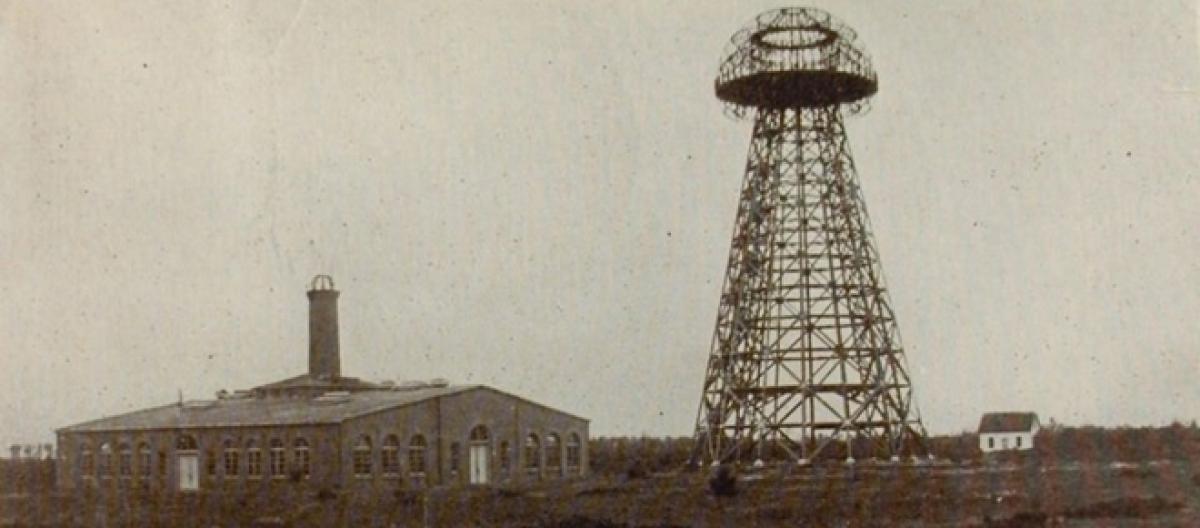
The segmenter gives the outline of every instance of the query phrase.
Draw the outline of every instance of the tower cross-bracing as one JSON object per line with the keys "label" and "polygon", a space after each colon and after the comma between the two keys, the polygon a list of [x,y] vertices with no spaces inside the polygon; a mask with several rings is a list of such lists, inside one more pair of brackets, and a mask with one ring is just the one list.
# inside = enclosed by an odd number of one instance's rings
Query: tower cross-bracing
{"label": "tower cross-bracing", "polygon": [[735,116],[753,115],[754,123],[696,426],[697,458],[709,462],[786,459],[806,463],[818,457],[885,457],[891,459],[925,453],[925,432],[913,399],[911,379],[843,124],[843,115],[859,113],[878,85],[868,57],[855,44],[855,33],[818,9],[782,9],[766,12],[734,35],[716,81],[716,92]]}

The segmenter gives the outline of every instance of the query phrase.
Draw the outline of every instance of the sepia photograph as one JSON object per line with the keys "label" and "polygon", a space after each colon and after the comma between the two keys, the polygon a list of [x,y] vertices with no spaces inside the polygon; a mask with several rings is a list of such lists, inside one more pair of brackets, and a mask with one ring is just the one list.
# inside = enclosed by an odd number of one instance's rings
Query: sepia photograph
{"label": "sepia photograph", "polygon": [[0,527],[511,527],[556,528],[806,527],[1197,527],[1200,521],[1200,4],[1195,0],[822,1],[797,5],[775,1],[311,0],[0,0],[0,387]]}

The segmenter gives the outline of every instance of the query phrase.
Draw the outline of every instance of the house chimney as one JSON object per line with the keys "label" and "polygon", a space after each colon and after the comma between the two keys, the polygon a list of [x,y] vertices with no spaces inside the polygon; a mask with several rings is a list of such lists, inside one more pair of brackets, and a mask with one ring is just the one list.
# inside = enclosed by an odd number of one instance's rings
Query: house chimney
{"label": "house chimney", "polygon": [[318,275],[313,278],[307,295],[309,300],[309,375],[313,378],[331,380],[340,377],[340,360],[337,313],[337,298],[339,293],[334,287],[333,279],[327,275]]}

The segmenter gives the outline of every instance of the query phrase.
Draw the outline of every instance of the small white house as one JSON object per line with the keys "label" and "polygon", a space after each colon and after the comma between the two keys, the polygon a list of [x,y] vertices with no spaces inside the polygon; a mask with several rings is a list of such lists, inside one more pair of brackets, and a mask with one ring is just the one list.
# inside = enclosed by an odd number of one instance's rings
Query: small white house
{"label": "small white house", "polygon": [[1032,449],[1034,445],[1034,437],[1040,428],[1039,422],[1036,414],[1031,412],[995,412],[984,414],[981,419],[978,431],[979,435],[980,449],[985,453],[1004,451],[1019,451]]}

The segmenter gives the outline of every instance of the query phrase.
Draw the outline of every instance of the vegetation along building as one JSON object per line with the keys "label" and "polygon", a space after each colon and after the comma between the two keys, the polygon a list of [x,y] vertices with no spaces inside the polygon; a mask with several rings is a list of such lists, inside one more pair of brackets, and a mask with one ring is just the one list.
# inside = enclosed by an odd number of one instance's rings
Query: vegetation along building
{"label": "vegetation along building", "polygon": [[341,375],[337,315],[337,292],[329,276],[317,276],[309,289],[309,372],[244,391],[220,392],[215,400],[185,401],[59,428],[57,480],[62,489],[99,488],[112,490],[258,492],[268,489],[368,491],[432,486],[531,482],[584,475],[588,462],[588,420],[482,385],[451,385],[445,382],[372,383]]}
{"label": "vegetation along building", "polygon": [[998,451],[1019,451],[1032,449],[1034,445],[1034,438],[1040,427],[1037,415],[1031,412],[995,412],[984,414],[981,419],[978,432],[980,448],[985,454]]}

